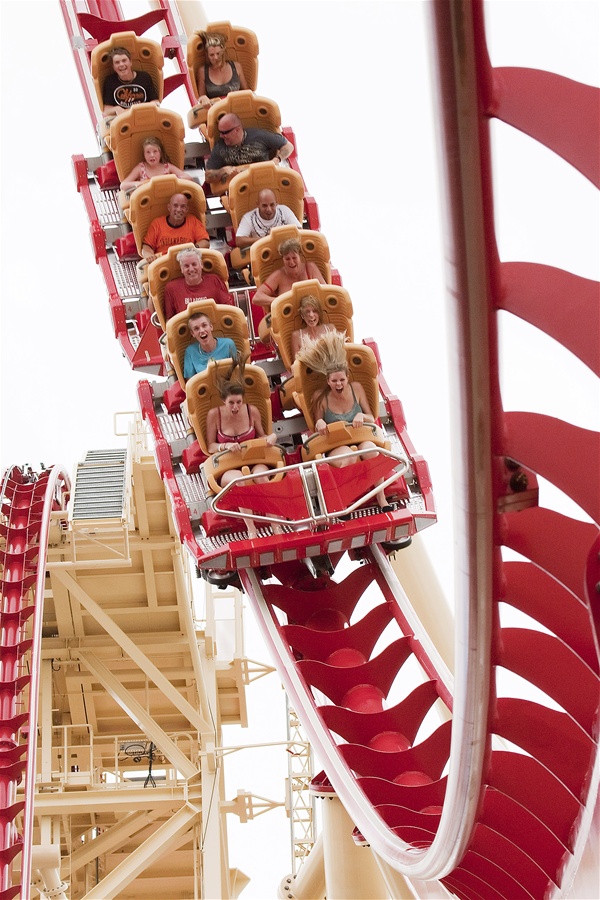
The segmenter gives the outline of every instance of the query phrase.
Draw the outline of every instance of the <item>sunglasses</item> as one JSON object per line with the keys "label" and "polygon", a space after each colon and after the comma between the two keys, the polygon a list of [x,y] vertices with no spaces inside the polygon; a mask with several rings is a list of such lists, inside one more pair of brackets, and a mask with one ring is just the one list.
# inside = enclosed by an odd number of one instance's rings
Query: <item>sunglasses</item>
{"label": "sunglasses", "polygon": [[227,135],[238,128],[240,126],[233,126],[232,128],[225,130],[219,130],[219,136],[223,136]]}

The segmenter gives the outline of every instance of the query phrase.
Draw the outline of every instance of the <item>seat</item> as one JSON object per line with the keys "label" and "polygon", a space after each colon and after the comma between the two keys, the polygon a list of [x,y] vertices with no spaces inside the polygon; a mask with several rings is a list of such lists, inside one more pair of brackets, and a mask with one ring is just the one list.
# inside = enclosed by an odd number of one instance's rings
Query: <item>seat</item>
{"label": "seat", "polygon": [[[281,135],[281,116],[279,107],[275,101],[255,95],[251,90],[233,92],[215,103],[208,111],[206,127],[206,134],[211,150],[219,138],[218,129],[218,122],[226,114],[235,113],[246,128],[257,128],[276,133]],[[214,182],[210,184],[213,195],[218,196],[228,192],[231,179],[224,181]]]}
{"label": "seat", "polygon": [[110,143],[119,179],[121,182],[137,164],[143,161],[142,142],[149,137],[160,138],[171,163],[183,170],[185,155],[185,147],[184,143],[185,131],[183,120],[178,113],[157,107],[153,104],[137,104],[121,115],[112,120],[110,128]]}
{"label": "seat", "polygon": [[322,285],[316,279],[295,283],[291,290],[274,299],[271,308],[271,331],[286,369],[291,370],[293,364],[291,348],[292,332],[302,328],[303,324],[299,311],[301,300],[307,296],[314,296],[320,301],[322,312],[322,321],[347,335],[349,341],[353,341],[352,304],[349,294],[343,287],[336,285]]}
{"label": "seat", "polygon": [[[131,55],[134,70],[147,72],[151,78],[157,93],[160,102],[162,102],[164,89],[163,76],[164,57],[160,45],[154,41],[147,38],[137,36],[134,31],[113,33],[109,39],[97,45],[92,51],[90,61],[91,73],[101,111],[104,105],[102,92],[105,79],[113,72],[112,61],[110,53],[115,47],[123,47],[128,50]],[[111,140],[109,126],[105,123],[102,127],[100,136],[104,139],[109,149]]]}
{"label": "seat", "polygon": [[184,194],[188,198],[189,204],[189,214],[194,215],[205,224],[206,212],[206,198],[201,186],[187,180],[179,179],[174,175],[170,174],[153,178],[136,189],[130,199],[129,215],[138,254],[141,254],[143,239],[146,234],[151,222],[156,218],[166,214],[168,201],[176,193]]}
{"label": "seat", "polygon": [[185,388],[185,380],[183,376],[183,368],[185,349],[193,340],[189,331],[188,322],[191,315],[199,312],[206,313],[213,323],[214,327],[213,333],[215,337],[229,337],[234,341],[239,353],[249,354],[250,350],[247,322],[243,312],[235,307],[216,304],[213,299],[194,301],[188,306],[187,310],[171,318],[167,323],[166,331],[167,339],[167,349],[180,383]]}
{"label": "seat", "polygon": [[[181,277],[181,270],[176,258],[181,250],[195,246],[188,243],[171,247],[166,253],[151,263],[148,267],[148,280],[149,294],[163,331],[166,332],[166,321],[164,311],[164,294],[167,283],[175,278]],[[203,272],[216,274],[228,285],[228,271],[226,262],[222,254],[218,251],[205,248],[201,248]]]}
{"label": "seat", "polygon": [[[185,159],[185,146],[184,142],[185,130],[183,121],[180,115],[172,111],[157,107],[153,104],[137,104],[111,121],[109,134],[110,144],[119,181],[123,180],[137,164],[143,161],[143,141],[149,137],[160,138],[170,162],[183,170]],[[119,205],[126,215],[130,204],[130,192],[121,191],[119,195]]]}
{"label": "seat", "polygon": [[[255,92],[257,84],[259,43],[255,33],[247,29],[232,25],[228,21],[213,23],[208,23],[205,32],[221,34],[226,37],[226,54],[228,59],[239,63],[244,73],[249,89]],[[187,40],[187,65],[195,96],[199,97],[198,78],[198,72],[205,64],[205,47],[202,35],[195,34]],[[188,124],[190,128],[196,128],[206,123],[208,110],[196,105],[188,114]]]}
{"label": "seat", "polygon": [[[304,460],[311,460],[324,455],[336,447],[346,445],[355,447],[363,441],[368,440],[389,450],[390,445],[377,425],[365,425],[360,428],[353,428],[345,422],[336,422],[329,426],[328,435],[313,434],[302,447],[302,456]],[[345,348],[350,381],[358,382],[363,386],[370,409],[377,414],[379,409],[378,367],[375,355],[371,348],[363,344],[348,343]],[[297,359],[292,367],[296,386],[294,398],[298,407],[302,412],[310,430],[314,431],[315,423],[312,400],[315,395],[326,388],[327,381],[325,376],[313,370]]]}
{"label": "seat", "polygon": [[283,241],[294,238],[300,240],[303,254],[307,262],[311,261],[316,264],[327,283],[331,285],[331,271],[329,247],[325,236],[320,232],[303,229],[298,229],[290,225],[284,225],[273,228],[268,236],[262,238],[251,246],[250,255],[252,271],[256,285],[260,286],[274,270],[282,267],[282,262],[277,248]]}
{"label": "seat", "polygon": [[[281,167],[270,161],[254,164],[234,177],[229,184],[228,204],[234,232],[236,231],[244,214],[256,208],[258,204],[258,194],[266,188],[274,192],[278,203],[289,207],[301,223],[304,217],[304,183],[299,173],[287,167]],[[230,255],[232,268],[240,268],[250,262],[249,251],[243,252],[234,247]]]}
{"label": "seat", "polygon": [[278,204],[283,204],[289,207],[300,222],[303,218],[304,183],[301,176],[298,172],[286,167],[281,167],[270,161],[255,163],[249,168],[241,172],[231,180],[229,190],[229,209],[233,227],[236,231],[241,219],[245,213],[257,207],[258,203],[258,194],[265,189],[271,189],[275,194]]}
{"label": "seat", "polygon": [[[225,471],[232,468],[241,469],[245,474],[249,474],[252,466],[258,463],[264,463],[271,468],[282,468],[284,464],[284,454],[282,449],[276,446],[270,448],[263,438],[255,438],[244,443],[241,455],[225,451],[215,454],[204,462],[204,470],[211,490],[217,494],[220,489],[220,480]],[[220,360],[210,364],[206,371],[193,376],[189,381],[186,388],[188,415],[202,451],[208,455],[206,435],[206,421],[209,410],[222,404],[215,377],[226,372],[230,364],[227,360]],[[272,430],[272,415],[269,384],[264,370],[257,366],[247,365],[244,372],[244,401],[258,409],[265,434],[270,434]]]}
{"label": "seat", "polygon": [[207,119],[207,131],[208,139],[211,149],[219,138],[218,129],[218,122],[226,114],[234,113],[239,117],[245,127],[258,128],[277,133],[281,133],[281,113],[278,105],[274,100],[256,95],[251,90],[231,92],[216,103],[209,109]]}

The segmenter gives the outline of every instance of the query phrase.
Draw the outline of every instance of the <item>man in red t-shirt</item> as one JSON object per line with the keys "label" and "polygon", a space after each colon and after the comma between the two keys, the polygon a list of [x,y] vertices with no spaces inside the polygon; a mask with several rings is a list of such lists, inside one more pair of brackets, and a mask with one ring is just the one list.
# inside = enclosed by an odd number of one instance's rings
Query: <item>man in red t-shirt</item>
{"label": "man in red t-shirt", "polygon": [[176,314],[185,310],[191,301],[204,298],[213,298],[216,303],[234,305],[233,299],[229,293],[225,284],[220,277],[212,273],[204,273],[202,266],[202,251],[195,248],[186,248],[178,253],[176,257],[181,269],[183,277],[174,279],[167,283],[164,294],[164,304],[165,320],[169,319]]}
{"label": "man in red t-shirt", "polygon": [[143,240],[142,256],[148,263],[167,251],[169,247],[176,244],[193,243],[200,247],[209,247],[209,236],[202,222],[196,217],[188,214],[188,200],[184,194],[179,193],[172,196],[167,205],[167,215],[153,219]]}

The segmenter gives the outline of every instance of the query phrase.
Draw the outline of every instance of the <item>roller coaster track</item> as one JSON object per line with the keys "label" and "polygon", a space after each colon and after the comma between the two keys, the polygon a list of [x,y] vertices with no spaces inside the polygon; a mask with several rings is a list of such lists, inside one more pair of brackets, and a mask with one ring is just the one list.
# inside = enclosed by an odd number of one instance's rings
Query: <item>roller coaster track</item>
{"label": "roller coaster track", "polygon": [[[1,697],[0,720],[0,899],[9,900],[21,891],[20,885],[12,886],[11,869],[14,857],[22,851],[21,871],[28,874],[23,883],[29,884],[33,837],[34,791],[36,760],[37,722],[44,593],[46,569],[46,556],[52,512],[65,508],[70,486],[66,472],[59,466],[43,471],[38,477],[15,466],[4,472],[0,502],[2,518],[0,529],[3,545],[0,556],[2,603],[0,610],[0,687]],[[24,777],[24,800],[16,801],[16,790]],[[18,833],[15,821],[23,813],[22,834]]]}
{"label": "roller coaster track", "polygon": [[[367,555],[366,565],[338,583],[328,580],[317,594],[301,573],[280,575],[281,586],[263,584],[249,571],[243,580],[287,688],[331,783],[359,830],[378,855],[411,880],[442,882],[455,896],[497,898],[538,897],[567,893],[584,846],[598,790],[598,592],[600,584],[600,524],[599,435],[540,414],[503,411],[499,388],[496,311],[503,308],[548,333],[600,376],[598,284],[548,266],[499,261],[494,231],[489,120],[493,115],[545,145],[599,186],[598,90],[550,73],[524,69],[492,69],[487,55],[482,3],[433,4],[452,241],[454,317],[458,334],[461,484],[457,484],[464,580],[458,589],[456,676],[451,703],[447,684],[413,628],[402,593],[379,550]],[[519,508],[507,497],[507,459],[519,462],[533,488],[536,473],[561,488],[596,524],[579,521],[524,500]],[[398,671],[413,653],[428,677],[399,704],[383,711],[383,702]],[[502,666],[545,694],[544,700],[497,696],[496,673]],[[452,725],[443,721],[424,741],[412,744],[427,712],[437,696],[453,707]],[[382,588],[381,602],[355,615],[360,596],[370,582]],[[399,624],[400,637],[377,655],[373,649],[391,617]],[[500,604],[526,614],[538,627],[511,627]],[[519,552],[523,561],[503,561],[501,547]]]}
{"label": "roller coaster track", "polygon": [[[487,54],[481,1],[431,4],[436,47],[451,241],[451,291],[459,361],[457,407],[459,476],[456,483],[461,579],[457,585],[456,672],[449,675],[381,548],[356,545],[344,559],[331,554],[332,571],[312,577],[299,561],[273,566],[267,578],[262,570],[243,570],[242,581],[282,679],[325,771],[312,784],[316,796],[338,795],[355,824],[355,841],[369,844],[383,861],[414,883],[440,881],[457,898],[494,900],[568,895],[589,831],[600,778],[598,757],[600,524],[600,435],[541,414],[503,411],[496,320],[502,309],[547,333],[600,377],[598,284],[547,265],[499,261],[494,228],[489,120],[494,117],[522,131],[573,166],[598,187],[598,90],[550,73],[527,69],[493,69]],[[36,653],[50,511],[68,484],[60,469],[35,480],[14,468],[6,474],[3,491],[2,676],[0,900],[17,895],[9,881],[12,858],[23,848],[22,872],[27,873],[31,827],[34,753],[29,753],[29,735],[35,733]],[[578,520],[538,505],[536,475],[545,478],[576,503],[591,521]],[[503,696],[498,685],[499,669],[511,671],[530,687],[517,696]],[[15,793],[27,756],[23,836],[17,836]],[[527,625],[513,625],[508,609],[528,616]],[[504,558],[502,547],[521,555],[519,562]],[[92,11],[111,18],[100,4]]]}

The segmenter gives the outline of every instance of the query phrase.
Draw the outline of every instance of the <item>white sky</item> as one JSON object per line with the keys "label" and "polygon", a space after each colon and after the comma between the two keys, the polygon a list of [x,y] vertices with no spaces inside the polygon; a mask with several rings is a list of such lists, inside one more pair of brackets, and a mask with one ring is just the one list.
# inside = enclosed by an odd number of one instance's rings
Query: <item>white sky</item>
{"label": "white sky", "polygon": [[[444,294],[444,267],[439,206],[438,163],[430,86],[426,5],[418,0],[399,2],[286,2],[205,2],[208,21],[228,20],[256,31],[260,45],[258,92],[278,100],[284,124],[294,127],[300,163],[308,188],[319,204],[322,228],[355,307],[355,336],[377,338],[387,381],[403,402],[412,442],[430,464],[440,521],[423,536],[444,587],[452,594],[452,503]],[[114,412],[136,409],[135,381],[112,335],[105,286],[93,259],[85,211],[73,185],[71,154],[96,155],[97,147],[72,60],[58,1],[4,0],[0,3],[2,98],[2,438],[1,465],[62,462],[71,468],[88,449],[123,445],[123,438],[112,437]],[[522,135],[494,122],[493,135],[500,162],[495,176],[500,258],[546,262],[590,278],[600,279],[598,194],[582,176]],[[545,68],[589,84],[599,85],[599,5],[593,0],[492,0],[486,4],[492,64]],[[519,324],[506,330],[503,393],[506,408],[544,411],[588,427],[598,427],[598,387],[583,365],[527,326]],[[273,847],[277,860],[245,890],[243,897],[264,897],[290,868]],[[269,766],[263,757],[245,786],[260,794],[260,770]],[[231,860],[251,875],[257,853],[248,847],[247,858]],[[165,104],[185,114],[187,106],[183,97]],[[260,821],[244,828],[244,840],[249,843],[248,829],[268,828]],[[146,7],[136,3],[123,5],[137,15]],[[287,839],[286,821],[278,831]]]}

